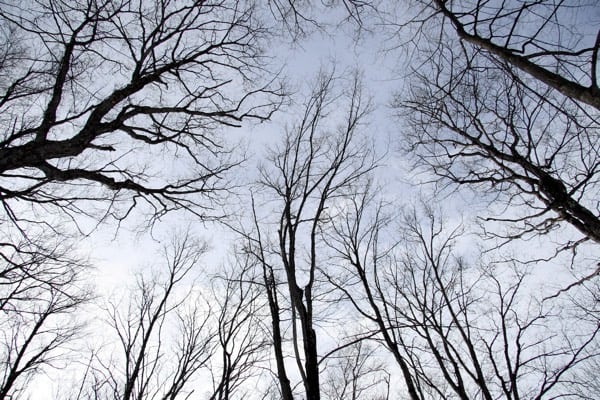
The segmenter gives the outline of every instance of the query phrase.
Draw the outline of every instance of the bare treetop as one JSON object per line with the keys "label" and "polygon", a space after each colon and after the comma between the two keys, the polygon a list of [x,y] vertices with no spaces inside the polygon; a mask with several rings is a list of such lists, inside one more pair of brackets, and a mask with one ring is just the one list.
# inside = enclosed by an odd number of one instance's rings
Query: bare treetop
{"label": "bare treetop", "polygon": [[430,5],[440,14],[462,40],[491,53],[499,59],[518,68],[567,96],[600,109],[600,99],[598,71],[598,51],[600,47],[600,32],[597,28],[600,18],[595,1],[577,1],[569,3],[552,1],[453,1],[433,0]]}
{"label": "bare treetop", "polygon": [[398,104],[411,127],[406,134],[409,148],[421,163],[447,182],[468,184],[493,194],[496,203],[519,206],[502,215],[487,218],[512,223],[519,227],[508,234],[500,233],[506,240],[531,234],[544,234],[564,223],[576,228],[582,236],[564,241],[558,249],[572,248],[584,241],[600,242],[600,224],[597,204],[599,159],[598,138],[600,95],[598,89],[597,66],[600,37],[593,22],[598,16],[596,2],[575,2],[571,3],[546,1],[524,2],[452,2],[435,0],[427,3],[424,13],[415,19],[422,34],[415,39],[421,62],[412,67],[408,90],[400,95]]}
{"label": "bare treetop", "polygon": [[151,203],[155,217],[170,209],[187,207],[206,217],[208,203],[201,202],[226,186],[221,181],[223,173],[237,164],[214,131],[223,126],[239,126],[244,119],[265,120],[279,106],[281,91],[268,79],[259,79],[266,73],[261,56],[261,42],[266,31],[256,17],[253,2],[239,1],[61,1],[49,0],[20,4],[3,2],[0,12],[1,57],[0,70],[0,107],[3,130],[0,134],[0,197],[7,209],[12,209],[15,199],[55,205],[70,213],[78,213],[77,200],[109,200],[109,209],[122,199],[131,199],[115,216],[122,219],[138,201]]}

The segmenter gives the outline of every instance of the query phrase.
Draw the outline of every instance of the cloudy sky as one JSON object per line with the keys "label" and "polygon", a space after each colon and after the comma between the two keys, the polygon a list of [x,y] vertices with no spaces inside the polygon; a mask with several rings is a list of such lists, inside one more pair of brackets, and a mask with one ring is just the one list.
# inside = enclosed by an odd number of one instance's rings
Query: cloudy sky
{"label": "cloudy sky", "polygon": [[[394,36],[393,15],[403,16],[412,11],[395,9],[383,20],[368,19],[364,30],[359,30],[351,23],[338,23],[344,13],[343,8],[337,8],[328,15],[322,29],[307,26],[306,34],[293,40],[289,35],[274,38],[263,44],[268,71],[277,74],[289,96],[268,122],[243,121],[238,128],[223,127],[217,133],[232,150],[232,157],[245,161],[226,173],[234,189],[217,211],[233,217],[226,221],[231,225],[252,223],[249,206],[261,166],[265,165],[270,150],[281,144],[286,132],[297,122],[320,72],[332,72],[336,79],[336,87],[342,92],[355,74],[360,75],[365,97],[372,102],[372,110],[361,129],[361,135],[373,144],[380,166],[374,172],[379,197],[398,215],[403,208],[424,203],[443,213],[449,226],[463,225],[467,233],[454,243],[457,254],[468,260],[485,259],[516,259],[520,261],[551,258],[547,261],[522,266],[530,275],[525,285],[527,289],[524,302],[551,295],[595,270],[597,262],[597,251],[594,245],[584,244],[574,252],[564,252],[552,258],[557,247],[580,236],[574,229],[563,225],[540,237],[530,237],[522,241],[514,241],[494,252],[499,242],[492,239],[482,240],[484,232],[505,232],[505,224],[490,222],[482,223],[481,217],[502,213],[504,217],[521,215],[522,209],[505,208],[505,203],[495,201],[497,194],[480,192],[478,187],[459,189],[434,183],[432,172],[422,166],[414,167],[414,158],[407,154],[405,133],[409,126],[392,105],[396,96],[405,94],[407,80],[411,79],[408,64],[418,59],[409,48],[399,46],[411,33],[411,29],[403,30],[402,36]],[[201,222],[192,214],[185,211],[171,212],[148,224],[148,210],[138,206],[118,225],[110,218],[99,224],[92,218],[83,218],[77,222],[84,235],[78,238],[79,252],[89,258],[93,268],[89,281],[94,285],[98,301],[88,306],[80,320],[90,322],[90,332],[96,324],[104,322],[100,317],[107,299],[122,296],[136,281],[136,274],[147,275],[162,268],[161,249],[180,233],[189,232],[207,243],[209,251],[202,257],[201,268],[194,275],[200,279],[188,281],[203,289],[211,285],[201,277],[211,276],[231,264],[236,236],[227,226],[212,222]],[[75,363],[57,374],[51,373],[30,389],[35,399],[54,399],[53,390],[60,389],[55,376],[81,373],[80,366]],[[153,171],[173,171],[179,164],[155,154],[146,157]],[[329,115],[332,130],[344,122],[344,110],[332,108]],[[323,348],[334,347],[336,333],[328,332],[324,327],[320,344]],[[258,213],[267,220],[274,218],[272,204],[261,203]],[[115,82],[95,82],[98,93]],[[597,22],[599,15],[591,13],[585,17]],[[342,211],[346,205],[341,201],[336,206]]]}

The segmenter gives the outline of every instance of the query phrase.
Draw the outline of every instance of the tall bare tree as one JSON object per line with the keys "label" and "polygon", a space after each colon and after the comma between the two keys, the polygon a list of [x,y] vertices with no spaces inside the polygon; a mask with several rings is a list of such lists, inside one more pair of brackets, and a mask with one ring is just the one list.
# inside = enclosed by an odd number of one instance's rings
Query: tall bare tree
{"label": "tall bare tree", "polygon": [[[72,247],[67,245],[65,240],[48,235],[44,237],[36,237],[35,247],[25,240],[15,241],[11,244],[3,243],[1,247],[0,278],[0,398],[24,399],[29,385],[43,374],[50,373],[52,369],[64,366],[74,354],[72,345],[82,332],[84,318],[79,315],[82,311],[82,304],[90,299],[90,292],[84,281],[88,266],[76,257]],[[42,256],[38,247],[43,243],[45,248]]]}
{"label": "tall bare tree", "polygon": [[218,341],[215,361],[211,363],[210,372],[213,377],[213,394],[210,399],[221,400],[244,399],[263,389],[255,383],[265,377],[264,370],[268,356],[268,349],[269,341],[262,323],[264,316],[263,311],[262,290],[253,283],[258,279],[254,276],[255,264],[248,256],[243,256],[233,263],[233,267],[215,277],[216,281],[213,285],[213,300],[218,307],[216,324]]}
{"label": "tall bare tree", "polygon": [[409,26],[419,26],[411,45],[416,46],[418,66],[412,69],[407,92],[398,96],[398,105],[409,124],[407,148],[415,152],[419,161],[448,182],[470,185],[480,191],[487,191],[505,203],[520,208],[510,208],[510,213],[490,218],[513,223],[518,228],[506,238],[545,233],[563,223],[574,227],[580,235],[565,240],[560,248],[571,248],[584,241],[600,242],[600,217],[597,204],[599,160],[598,136],[600,96],[598,76],[598,52],[600,45],[596,2],[512,1],[435,1],[417,2],[422,10]]}
{"label": "tall bare tree", "polygon": [[[95,368],[94,381],[101,381],[99,374],[104,377],[103,385],[95,385],[92,389],[101,389],[101,393],[93,393],[101,398],[117,398],[125,400],[153,398],[173,399],[188,389],[185,385],[193,374],[206,365],[213,352],[212,343],[213,331],[210,327],[204,308],[209,308],[202,298],[192,298],[191,276],[205,250],[202,244],[195,242],[189,235],[165,248],[164,257],[165,273],[145,271],[137,275],[135,287],[124,299],[111,299],[106,309],[109,326],[115,335],[118,350],[106,361],[98,359],[100,366]],[[178,336],[174,343],[170,343],[165,331],[170,324],[176,324]],[[172,346],[172,358],[165,353]],[[183,302],[189,296],[190,302]]]}
{"label": "tall bare tree", "polygon": [[[283,332],[292,330],[291,347],[306,399],[320,399],[321,393],[317,324],[325,318],[323,306],[327,291],[321,287],[320,270],[327,263],[320,255],[319,233],[329,224],[331,213],[335,213],[337,202],[343,202],[344,197],[361,187],[363,179],[374,167],[375,161],[367,143],[360,139],[360,129],[371,106],[361,93],[360,81],[355,77],[345,92],[337,92],[336,79],[332,73],[322,73],[304,106],[302,118],[288,130],[282,144],[272,150],[268,161],[261,170],[261,179],[257,188],[265,202],[263,208],[272,207],[277,217],[275,221],[262,220],[254,213],[255,228],[253,233],[245,233],[247,251],[255,256],[263,271],[263,283],[266,290],[272,319],[272,333],[282,398],[293,399],[293,388],[287,370],[290,366],[285,363],[286,346]],[[269,228],[271,223],[278,235],[270,242]],[[344,122],[337,124],[337,110],[342,110],[338,116]],[[283,322],[290,317],[290,326],[286,327]],[[282,298],[289,302],[289,309],[282,302]]]}
{"label": "tall bare tree", "polygon": [[223,174],[238,163],[217,133],[220,128],[238,126],[245,119],[266,120],[279,105],[281,93],[271,78],[262,79],[266,71],[260,46],[267,33],[256,12],[254,2],[241,0],[213,1],[128,0],[112,1],[101,0],[85,1],[47,0],[17,4],[11,1],[0,3],[0,32],[2,36],[0,84],[0,107],[3,128],[0,134],[0,194],[6,218],[16,222],[33,216],[17,204],[37,205],[38,210],[59,210],[70,216],[93,214],[93,201],[101,201],[103,212],[118,219],[124,218],[137,203],[148,203],[151,216],[158,217],[170,209],[189,208],[204,217],[212,213],[210,200],[216,200],[217,194],[226,187]]}
{"label": "tall bare tree", "polygon": [[[17,296],[24,310],[37,309],[21,316],[43,316],[3,325],[22,335],[31,323],[35,326],[76,308],[78,300],[66,308],[73,273],[65,263],[65,253],[58,259],[53,245],[48,248],[33,231],[60,236],[72,228],[61,225],[65,217],[83,230],[88,216],[95,223],[108,217],[125,219],[135,206],[145,203],[144,211],[154,220],[170,210],[185,208],[205,219],[223,214],[214,208],[228,186],[225,173],[241,161],[220,137],[219,129],[240,126],[244,120],[264,121],[280,106],[282,92],[265,65],[261,47],[268,33],[254,2],[242,0],[211,1],[131,0],[113,1],[101,0],[79,1],[45,0],[19,4],[0,0],[0,199],[2,206],[0,216],[0,253],[8,265],[2,273],[3,306],[11,306]],[[143,282],[142,296],[149,304],[140,304],[138,311],[151,313],[155,294],[149,282]],[[21,345],[15,336],[15,342],[6,348],[7,369]],[[130,382],[138,382],[136,363],[141,359],[132,359]],[[15,364],[6,379],[12,383],[23,365]],[[124,397],[130,398],[134,386],[124,388]],[[192,316],[184,329],[194,329]],[[197,333],[184,331],[192,341]],[[44,357],[39,357],[36,367],[44,364]],[[25,296],[43,290],[45,295]],[[136,344],[141,336],[129,337]],[[51,305],[42,309],[41,300]]]}
{"label": "tall bare tree", "polygon": [[340,260],[339,266],[344,272],[329,277],[378,333],[378,338],[394,357],[402,370],[410,399],[455,399],[581,398],[577,393],[585,393],[587,384],[580,376],[594,366],[600,356],[598,342],[600,327],[597,320],[588,316],[598,312],[597,306],[574,312],[582,298],[570,300],[563,296],[544,296],[544,289],[522,267],[500,263],[480,264],[461,256],[456,249],[460,243],[463,227],[448,228],[430,207],[425,207],[423,213],[408,209],[401,217],[396,240],[389,230],[392,221],[379,206],[369,206],[369,197],[357,196],[349,207],[346,217],[337,220],[335,230],[326,239]]}
{"label": "tall bare tree", "polygon": [[[213,400],[228,400],[239,399],[245,396],[244,386],[249,379],[260,373],[265,356],[265,342],[255,309],[258,305],[255,287],[246,283],[243,272],[236,271],[236,275],[219,277],[211,287],[210,282],[197,282],[194,278],[201,267],[199,263],[206,250],[205,245],[195,240],[189,234],[178,238],[164,249],[164,271],[144,271],[139,274],[134,288],[123,299],[111,299],[106,307],[107,327],[100,323],[97,328],[112,333],[104,336],[109,345],[105,348],[94,348],[80,382],[75,382],[70,399],[119,399],[126,400],[157,399],[168,400],[185,399],[199,392]],[[245,265],[239,265],[240,271],[246,271]]]}

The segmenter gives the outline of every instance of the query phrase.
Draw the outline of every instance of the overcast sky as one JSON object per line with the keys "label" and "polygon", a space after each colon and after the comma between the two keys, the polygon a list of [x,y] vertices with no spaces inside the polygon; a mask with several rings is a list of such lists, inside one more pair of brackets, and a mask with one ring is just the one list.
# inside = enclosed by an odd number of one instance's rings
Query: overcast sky
{"label": "overcast sky", "polygon": [[[273,40],[265,50],[270,59],[270,68],[280,74],[291,94],[291,101],[275,114],[271,121],[261,123],[245,122],[241,128],[224,128],[221,133],[223,138],[241,154],[245,153],[247,160],[233,172],[232,178],[239,186],[237,190],[241,197],[231,196],[227,207],[249,211],[246,202],[250,188],[244,185],[253,183],[257,177],[258,165],[263,162],[266,149],[280,142],[287,127],[292,124],[320,70],[333,70],[342,80],[356,70],[362,75],[366,95],[372,99],[373,109],[364,135],[374,141],[376,150],[384,157],[376,174],[383,191],[382,196],[399,208],[424,200],[442,208],[451,225],[472,224],[473,234],[458,243],[458,251],[468,255],[479,253],[479,244],[493,246],[491,242],[479,243],[477,237],[481,227],[474,224],[479,216],[500,210],[488,197],[467,189],[456,192],[449,190],[439,192],[436,198],[431,197],[436,185],[422,184],[431,178],[430,172],[411,168],[411,162],[401,150],[405,126],[391,106],[393,96],[403,89],[405,53],[395,49],[388,30],[376,26],[356,38],[356,32],[347,24],[322,31],[316,31],[293,43],[287,38]],[[131,216],[117,227],[110,220],[95,227],[92,221],[85,221],[83,227],[89,235],[80,241],[81,253],[88,254],[95,268],[92,279],[98,293],[103,296],[121,292],[126,285],[132,283],[136,271],[150,270],[150,266],[160,268],[160,250],[172,236],[187,230],[207,241],[210,250],[202,260],[203,266],[200,272],[208,274],[219,269],[231,256],[234,234],[224,226],[214,223],[200,223],[191,215],[185,211],[169,213],[149,227],[141,210],[135,209]],[[532,282],[544,283],[546,293],[551,294],[583,274],[595,264],[597,257],[593,248],[581,246],[578,256],[583,260],[579,269],[570,267],[569,253],[562,255],[540,269],[534,271]],[[528,242],[517,242],[506,248],[506,254],[517,252],[530,258],[546,257],[556,243],[573,233],[568,228],[549,233],[544,239],[535,238]],[[51,374],[44,384],[34,388],[36,400],[54,399],[54,394],[50,389],[56,382]],[[91,318],[99,309],[91,305],[89,315],[83,318]],[[487,228],[502,228],[488,223]]]}

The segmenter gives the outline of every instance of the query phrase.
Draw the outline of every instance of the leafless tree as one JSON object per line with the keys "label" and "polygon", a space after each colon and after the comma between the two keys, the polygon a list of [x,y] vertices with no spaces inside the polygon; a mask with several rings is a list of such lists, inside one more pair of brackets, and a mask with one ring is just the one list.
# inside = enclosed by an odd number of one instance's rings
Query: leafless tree
{"label": "leafless tree", "polygon": [[246,284],[242,273],[238,272],[235,280],[230,276],[219,278],[212,287],[205,281],[201,289],[193,278],[199,267],[200,258],[206,251],[205,245],[186,235],[177,239],[165,249],[164,259],[166,274],[153,274],[146,270],[138,275],[135,287],[123,301],[111,300],[107,308],[108,324],[113,334],[105,339],[110,341],[113,335],[116,346],[112,349],[95,348],[80,383],[76,383],[71,399],[153,399],[172,400],[189,398],[194,393],[200,392],[213,400],[229,400],[244,397],[243,383],[260,372],[259,364],[263,362],[265,342],[253,308],[257,306],[255,287]]}
{"label": "leafless tree", "polygon": [[342,15],[344,20],[351,21],[356,27],[363,28],[365,25],[364,20],[366,15],[377,11],[379,1],[367,0],[339,0],[327,1],[269,0],[267,2],[270,8],[272,14],[277,20],[281,22],[286,30],[295,37],[303,36],[311,28],[322,28],[326,22],[331,22],[338,23],[338,20],[325,21],[324,14],[336,14],[338,8],[343,9]]}
{"label": "leafless tree", "polygon": [[484,51],[500,61],[512,65],[568,97],[600,109],[598,66],[600,43],[600,32],[594,24],[598,22],[597,4],[593,1],[582,0],[572,4],[550,1],[511,1],[503,2],[491,1],[483,3],[476,1],[459,2],[439,0],[418,1],[424,6],[422,11],[436,14],[441,17],[445,29],[449,29],[464,42]]}
{"label": "leafless tree", "polygon": [[245,119],[266,120],[281,102],[281,92],[274,82],[262,78],[266,71],[260,48],[267,31],[258,18],[253,1],[237,0],[211,1],[130,0],[110,1],[103,0],[81,1],[44,0],[17,4],[11,1],[0,2],[0,69],[0,110],[3,129],[0,135],[0,194],[6,219],[15,222],[33,218],[27,207],[46,212],[60,210],[69,216],[94,214],[94,218],[103,217],[93,210],[101,204],[100,211],[119,219],[125,218],[136,204],[147,203],[152,217],[158,217],[168,210],[188,208],[204,218],[220,214],[207,199],[214,201],[225,188],[224,174],[239,162],[216,133],[220,128],[239,126]]}
{"label": "leafless tree", "polygon": [[[239,259],[228,273],[216,278],[218,283],[213,285],[215,301],[218,307],[217,330],[219,358],[212,364],[210,371],[213,376],[214,393],[210,399],[219,400],[241,399],[254,394],[260,389],[255,385],[251,387],[243,387],[251,378],[259,379],[264,375],[262,371],[267,360],[268,340],[261,322],[262,316],[261,312],[262,304],[259,300],[263,292],[254,284],[257,278],[253,276],[254,264],[247,256]],[[217,371],[221,372],[220,376]]]}
{"label": "leafless tree", "polygon": [[545,298],[538,283],[520,268],[500,263],[470,266],[469,259],[459,256],[456,249],[462,234],[461,225],[449,230],[432,209],[426,207],[423,213],[408,210],[402,217],[396,241],[389,240],[390,221],[380,207],[368,207],[369,197],[357,196],[345,217],[338,220],[334,231],[326,240],[336,253],[345,272],[329,277],[377,331],[380,341],[392,354],[402,370],[410,399],[456,399],[580,398],[575,389],[582,390],[587,383],[579,375],[597,363],[599,357],[598,338],[600,327],[597,320],[582,318],[585,313],[571,311],[575,303],[560,296]]}
{"label": "leafless tree", "polygon": [[[16,264],[3,270],[3,289],[14,291],[3,297],[3,306],[11,307],[18,294],[23,309],[36,309],[31,318],[9,326],[24,334],[30,323],[53,318],[58,310],[73,310],[65,305],[63,286],[75,277],[56,257],[53,247],[47,249],[32,232],[43,229],[63,237],[65,229],[59,224],[65,216],[82,229],[82,217],[91,216],[94,223],[107,217],[123,220],[137,204],[145,203],[152,221],[170,210],[185,208],[206,219],[222,214],[213,208],[228,185],[224,174],[241,161],[220,138],[219,129],[239,126],[245,119],[264,121],[281,104],[281,91],[266,67],[260,48],[268,33],[252,1],[89,0],[77,1],[47,0],[19,3],[0,1],[0,199],[2,203],[0,225],[3,236],[0,250],[5,261]],[[144,377],[138,377],[139,363],[146,362],[145,343],[151,337],[122,331],[124,345],[142,346],[128,356],[127,384],[122,393],[128,399]],[[165,305],[161,304],[150,281],[140,281],[139,322],[155,332]],[[180,316],[192,325],[181,329],[188,342],[202,339],[195,330],[202,321],[193,315]],[[2,353],[12,361],[22,342],[16,341]],[[185,380],[190,372],[186,368],[172,379]],[[25,297],[43,289],[49,297]],[[16,379],[6,363],[7,379]],[[148,319],[153,311],[158,311],[155,323]],[[14,365],[15,373],[24,365]],[[186,360],[193,366],[198,360]]]}
{"label": "leafless tree", "polygon": [[254,224],[257,229],[255,235],[248,233],[243,230],[237,230],[241,235],[245,244],[244,244],[242,252],[256,260],[256,264],[262,274],[256,281],[263,286],[267,301],[271,323],[269,328],[276,366],[275,376],[278,383],[278,394],[285,400],[293,400],[292,384],[289,378],[285,361],[284,344],[285,339],[282,330],[282,314],[285,310],[285,306],[281,305],[279,286],[282,284],[277,280],[274,266],[270,263],[271,247],[263,237],[257,217],[255,205],[253,200],[252,205]]}
{"label": "leafless tree", "polygon": [[[116,335],[117,351],[108,361],[98,360],[101,366],[95,368],[95,381],[103,381],[103,392],[98,397],[126,399],[174,399],[182,392],[191,376],[206,364],[213,351],[211,343],[214,332],[209,327],[204,308],[209,306],[199,298],[184,304],[185,297],[191,296],[191,270],[198,265],[199,260],[205,249],[189,236],[165,249],[164,259],[166,272],[164,279],[160,279],[160,274],[144,271],[137,276],[135,286],[128,297],[110,301],[107,310],[108,324]],[[172,350],[165,331],[172,321],[170,317],[175,317],[178,334]],[[167,356],[167,349],[171,350],[174,360]],[[178,286],[184,286],[183,293],[177,293]],[[104,379],[98,378],[98,374],[102,374]]]}
{"label": "leafless tree", "polygon": [[[51,237],[36,237],[36,248],[26,241],[5,243],[0,246],[1,261],[0,266],[0,398],[23,398],[29,385],[35,382],[40,375],[51,372],[52,368],[60,368],[74,355],[71,347],[82,331],[83,321],[77,314],[81,309],[82,304],[90,299],[90,292],[84,282],[84,275],[88,270],[88,266],[83,262],[76,259],[72,247],[68,246],[63,238],[59,240]],[[43,242],[45,249],[42,257],[39,247]]]}
{"label": "leafless tree", "polygon": [[598,172],[600,164],[598,143],[600,98],[598,87],[598,51],[600,47],[597,6],[595,1],[580,1],[573,3],[547,1],[461,2],[436,0],[420,2],[421,11],[409,26],[419,25],[412,42],[416,48],[418,64],[411,70],[407,92],[398,96],[398,105],[409,126],[406,147],[416,154],[419,161],[447,181],[474,186],[479,191],[488,191],[505,204],[522,207],[489,219],[513,222],[518,229],[505,237],[509,239],[530,234],[543,234],[565,222],[579,231],[579,236],[566,240],[560,248],[571,248],[584,241],[600,242],[600,223],[598,207]]}
{"label": "leafless tree", "polygon": [[325,369],[325,377],[323,385],[324,398],[334,400],[354,400],[365,399],[380,400],[389,399],[390,381],[391,374],[387,371],[385,362],[379,359],[376,347],[369,344],[365,341],[360,340],[335,353],[333,360],[329,360]]}
{"label": "leafless tree", "polygon": [[[246,251],[254,256],[263,273],[263,282],[271,314],[273,342],[282,399],[292,400],[294,387],[289,378],[284,332],[291,331],[291,349],[307,400],[321,397],[317,325],[327,319],[325,304],[327,289],[321,287],[320,268],[326,268],[319,252],[320,247],[319,234],[328,225],[332,214],[336,212],[337,202],[343,202],[344,197],[355,190],[360,190],[362,180],[374,167],[375,161],[367,143],[361,140],[359,131],[370,108],[369,102],[362,96],[359,79],[352,80],[347,91],[339,93],[333,73],[323,73],[305,104],[301,120],[289,129],[281,145],[273,149],[261,171],[261,179],[255,194],[265,201],[260,207],[276,217],[274,221],[260,218],[254,205],[254,230],[250,233],[243,233],[246,243]],[[268,229],[272,226],[278,232],[273,241]],[[337,122],[338,115],[342,123]]]}

